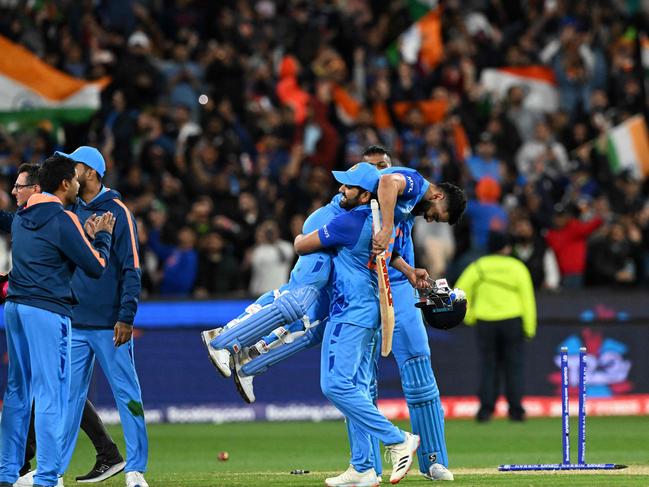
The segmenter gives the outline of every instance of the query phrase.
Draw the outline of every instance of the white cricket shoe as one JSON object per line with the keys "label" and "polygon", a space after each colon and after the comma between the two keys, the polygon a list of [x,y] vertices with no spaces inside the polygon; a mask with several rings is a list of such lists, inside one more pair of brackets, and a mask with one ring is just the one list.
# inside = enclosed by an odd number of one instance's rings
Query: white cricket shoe
{"label": "white cricket shoe", "polygon": [[133,471],[129,472],[126,472],[125,478],[126,480],[126,487],[149,487],[149,486],[141,472]]}
{"label": "white cricket shoe", "polygon": [[255,402],[256,398],[255,398],[253,385],[254,375],[248,376],[244,375],[241,371],[242,361],[238,353],[233,356],[235,368],[234,381],[238,391],[245,402],[251,404]]}
{"label": "white cricket shoe", "polygon": [[29,487],[33,486],[34,483],[33,478],[36,473],[36,470],[32,470],[20,477],[18,479],[14,484],[14,487]]}
{"label": "white cricket shoe", "polygon": [[[14,483],[14,487],[33,487],[34,483],[34,477],[38,471],[33,470],[22,476]],[[64,487],[63,477],[59,475],[57,482],[56,487]]]}
{"label": "white cricket shoe", "polygon": [[376,487],[379,485],[379,481],[373,468],[361,473],[356,471],[351,464],[348,469],[338,476],[325,479],[325,485],[329,487]]}
{"label": "white cricket shoe", "polygon": [[222,328],[216,328],[218,329],[207,330],[200,333],[204,344],[208,352],[211,361],[221,375],[226,378],[231,377],[232,371],[230,366],[231,360],[231,353],[226,349],[215,349],[211,346],[210,342],[221,333]]}
{"label": "white cricket shoe", "polygon": [[425,478],[431,480],[450,481],[454,481],[454,476],[452,472],[447,469],[444,465],[438,463],[434,463],[429,467],[428,474],[423,474]]}
{"label": "white cricket shoe", "polygon": [[419,436],[406,432],[405,433],[405,439],[402,443],[391,445],[386,445],[386,452],[389,452],[393,469],[390,478],[391,484],[396,484],[403,479],[408,472],[412,465],[415,454],[419,446],[420,440]]}

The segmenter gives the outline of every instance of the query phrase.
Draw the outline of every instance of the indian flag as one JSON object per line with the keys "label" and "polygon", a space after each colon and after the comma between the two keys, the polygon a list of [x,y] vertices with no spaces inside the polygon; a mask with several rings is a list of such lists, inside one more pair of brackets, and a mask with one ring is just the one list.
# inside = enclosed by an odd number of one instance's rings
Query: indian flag
{"label": "indian flag", "polygon": [[85,121],[100,107],[100,91],[110,82],[108,77],[95,82],[89,82],[75,78],[48,65],[27,49],[0,35],[0,118],[1,122],[26,122],[53,119],[64,121]]}
{"label": "indian flag", "polygon": [[526,67],[513,67],[489,68],[482,71],[480,80],[480,84],[494,97],[498,100],[504,98],[512,86],[522,86],[527,94],[524,101],[524,106],[532,110],[547,112],[555,112],[559,106],[559,96],[553,70],[543,66],[528,66]]}
{"label": "indian flag", "polygon": [[437,4],[437,0],[408,0],[408,7],[409,14],[414,23],[404,32],[400,35],[395,44],[388,49],[387,56],[392,64],[396,64],[400,58],[408,64],[421,63],[426,69],[432,69],[439,63],[443,55],[442,31],[440,10]]}
{"label": "indian flag", "polygon": [[607,155],[611,169],[616,173],[626,170],[630,170],[633,175],[639,179],[645,179],[649,173],[649,135],[645,119],[642,115],[635,115],[609,131],[607,139]]}

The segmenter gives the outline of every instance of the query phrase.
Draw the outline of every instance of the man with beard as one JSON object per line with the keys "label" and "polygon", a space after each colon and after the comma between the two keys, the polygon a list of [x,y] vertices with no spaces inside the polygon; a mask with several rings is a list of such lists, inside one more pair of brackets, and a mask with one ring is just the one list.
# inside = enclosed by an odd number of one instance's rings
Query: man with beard
{"label": "man with beard", "polygon": [[[78,481],[99,481],[104,480],[123,470],[125,464],[116,445],[108,433],[90,400],[86,400],[81,423],[81,428],[90,438],[96,450],[96,464],[88,474],[77,478]],[[18,167],[18,174],[12,192],[15,198],[18,209],[24,208],[32,195],[41,192],[38,176],[40,166],[26,163]],[[25,461],[19,472],[21,476],[16,483],[16,487],[29,486],[33,484],[33,477],[36,472],[31,467],[31,462],[34,458],[36,453],[36,442],[34,426],[34,415],[32,407],[32,413],[25,451]],[[11,233],[11,227],[15,213],[0,211],[0,230]]]}
{"label": "man with beard", "polygon": [[[372,214],[369,204],[378,184],[380,173],[369,163],[359,163],[345,172],[333,170],[333,175],[340,184],[340,207],[347,210],[312,232],[297,236],[294,245],[296,252],[301,255],[328,249],[334,251],[332,258],[333,269],[331,306],[329,312],[329,322],[325,330],[321,354],[320,381],[323,394],[345,415],[350,435],[351,456],[349,468],[340,475],[326,479],[325,484],[332,487],[373,486],[379,483],[372,437],[382,441],[390,453],[393,467],[389,482],[396,484],[405,476],[411,465],[420,441],[418,436],[399,430],[381,414],[371,397],[368,377],[374,358],[371,345],[377,340],[380,321],[377,274],[368,262],[372,262]],[[424,269],[415,269],[398,256],[391,260],[390,265],[406,275],[409,282],[414,286],[426,285],[428,274]],[[385,259],[390,259],[393,250],[390,245]]]}
{"label": "man with beard", "polygon": [[105,171],[105,161],[97,149],[83,145],[70,154],[55,153],[76,161],[79,178],[79,197],[73,207],[74,213],[83,221],[90,219],[85,232],[94,237],[93,222],[107,211],[116,216],[115,228],[108,269],[101,279],[93,280],[79,268],[72,277],[72,289],[79,302],[73,307],[72,328],[72,374],[70,399],[64,441],[61,474],[67,468],[75,446],[84,403],[86,399],[95,361],[98,360],[113,392],[119,412],[125,439],[127,455],[125,470],[127,487],[149,487],[142,474],[146,469],[148,453],[148,442],[140,387],[134,363],[132,332],[141,284],[141,272],[139,262],[137,232],[134,217],[121,200],[119,193],[103,186],[102,181]]}

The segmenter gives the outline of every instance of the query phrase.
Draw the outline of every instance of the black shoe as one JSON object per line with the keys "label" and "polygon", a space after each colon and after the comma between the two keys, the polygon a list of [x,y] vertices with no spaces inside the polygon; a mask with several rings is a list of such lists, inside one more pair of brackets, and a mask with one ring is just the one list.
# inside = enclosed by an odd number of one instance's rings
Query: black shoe
{"label": "black shoe", "polygon": [[480,423],[485,423],[491,420],[492,414],[492,413],[485,411],[479,411],[477,415],[476,416],[476,421]]}
{"label": "black shoe", "polygon": [[109,478],[119,473],[125,469],[125,461],[120,457],[116,461],[110,462],[98,460],[90,472],[83,476],[76,477],[76,482],[87,483],[100,482]]}
{"label": "black shoe", "polygon": [[28,473],[31,469],[31,465],[29,461],[27,461],[22,467],[19,472],[19,477],[21,477]]}

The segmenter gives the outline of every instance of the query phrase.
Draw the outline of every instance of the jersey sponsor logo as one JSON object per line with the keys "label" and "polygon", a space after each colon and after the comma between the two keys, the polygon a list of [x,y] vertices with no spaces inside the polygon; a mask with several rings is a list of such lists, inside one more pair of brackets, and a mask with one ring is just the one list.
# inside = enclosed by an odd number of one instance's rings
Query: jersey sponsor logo
{"label": "jersey sponsor logo", "polygon": [[406,176],[407,190],[406,192],[408,193],[412,193],[414,189],[414,181],[412,177],[410,176]]}
{"label": "jersey sponsor logo", "polygon": [[327,228],[327,225],[324,225],[322,228],[325,238],[330,238],[330,235]]}

